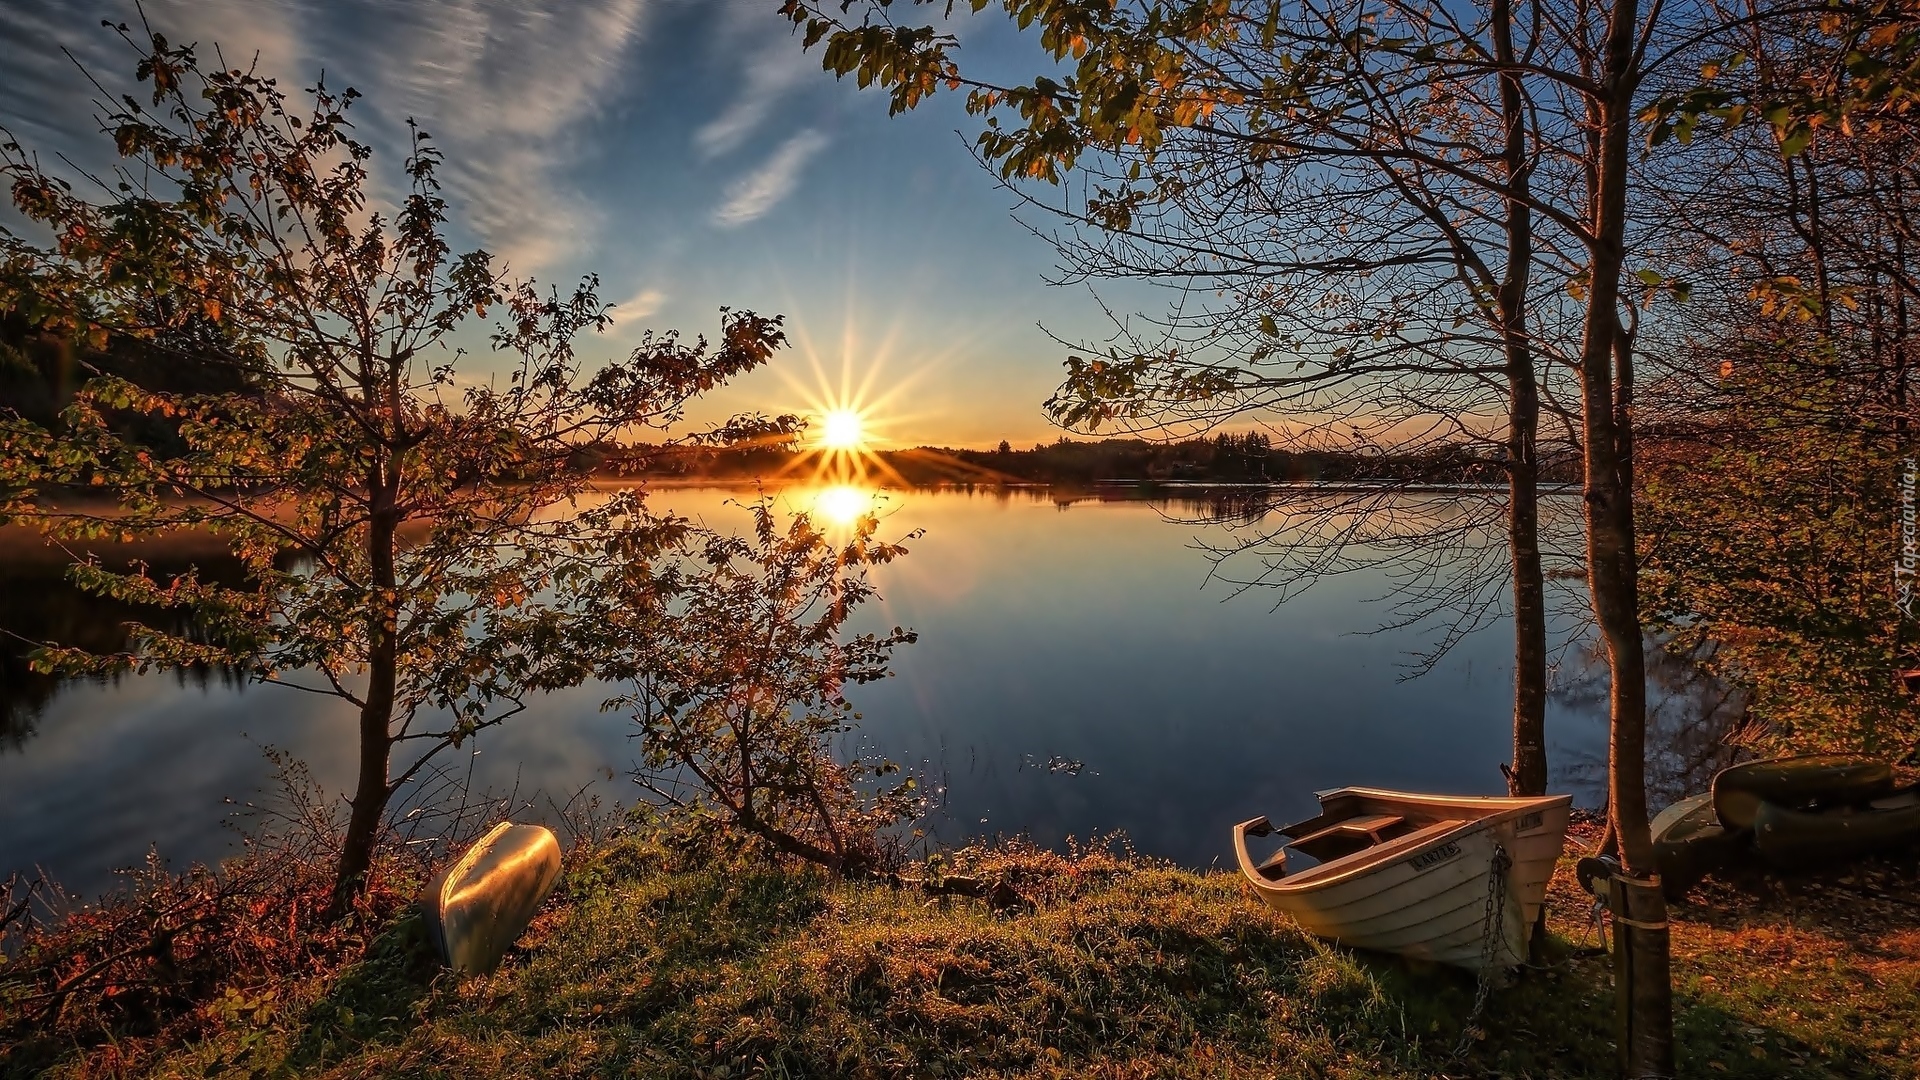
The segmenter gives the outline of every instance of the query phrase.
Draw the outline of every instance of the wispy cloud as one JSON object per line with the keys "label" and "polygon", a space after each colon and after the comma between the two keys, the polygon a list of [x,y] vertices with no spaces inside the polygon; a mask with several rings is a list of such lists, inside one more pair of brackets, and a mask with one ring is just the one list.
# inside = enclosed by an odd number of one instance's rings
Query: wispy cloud
{"label": "wispy cloud", "polygon": [[352,17],[337,24],[355,40],[339,42],[338,55],[355,56],[354,68],[369,73],[383,113],[417,116],[446,151],[446,182],[466,220],[487,245],[518,271],[537,270],[581,249],[594,235],[599,215],[561,176],[576,159],[578,127],[602,108],[616,91],[625,61],[643,33],[649,0],[447,0],[399,5],[363,0],[353,5],[325,3],[327,11],[352,11]]}
{"label": "wispy cloud", "polygon": [[696,131],[693,144],[703,157],[717,157],[733,150],[766,121],[774,106],[784,99],[808,77],[818,75],[816,61],[787,38],[783,37],[752,54],[742,73],[739,94],[720,114]]}
{"label": "wispy cloud", "polygon": [[665,301],[665,294],[657,288],[645,287],[626,299],[614,303],[612,317],[617,325],[628,324],[656,313]]}
{"label": "wispy cloud", "polygon": [[797,133],[781,145],[759,168],[735,181],[728,189],[725,200],[713,213],[713,223],[726,228],[736,227],[759,219],[793,191],[804,165],[828,144],[827,136],[810,128]]}
{"label": "wispy cloud", "polygon": [[[135,63],[140,57],[100,22],[104,18],[126,24],[137,49],[144,43],[141,13],[132,0],[107,0],[99,4],[75,4],[65,0],[8,0],[0,5],[0,40],[6,43],[6,61],[0,64],[0,120],[29,146],[47,153],[60,152],[97,173],[116,161],[110,144],[97,136],[98,92],[87,80],[89,75],[114,92],[130,84]],[[312,72],[301,68],[297,4],[291,0],[147,0],[143,8],[152,28],[174,45],[197,43],[203,66],[248,68],[257,62],[259,70],[299,86],[310,85]]]}

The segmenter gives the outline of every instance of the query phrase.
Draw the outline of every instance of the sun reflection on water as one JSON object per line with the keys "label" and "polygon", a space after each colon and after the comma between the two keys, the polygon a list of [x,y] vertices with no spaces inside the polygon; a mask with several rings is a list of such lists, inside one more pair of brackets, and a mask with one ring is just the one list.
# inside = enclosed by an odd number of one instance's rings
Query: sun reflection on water
{"label": "sun reflection on water", "polygon": [[862,518],[876,511],[877,493],[852,485],[836,485],[820,489],[814,496],[811,512],[825,524],[846,528],[851,527]]}

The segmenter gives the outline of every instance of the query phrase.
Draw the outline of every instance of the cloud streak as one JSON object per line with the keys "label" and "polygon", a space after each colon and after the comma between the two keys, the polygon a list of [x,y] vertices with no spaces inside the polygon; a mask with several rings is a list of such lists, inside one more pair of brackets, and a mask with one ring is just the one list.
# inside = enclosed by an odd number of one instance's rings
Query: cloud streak
{"label": "cloud streak", "polygon": [[718,157],[735,149],[768,118],[775,106],[814,72],[816,65],[810,56],[784,37],[755,53],[743,72],[739,94],[719,115],[696,131],[693,143],[703,158]]}
{"label": "cloud streak", "polygon": [[610,313],[616,325],[625,325],[647,317],[659,311],[665,300],[665,294],[657,288],[647,287],[641,289],[631,296],[612,304],[614,310]]}
{"label": "cloud streak", "polygon": [[[133,67],[139,56],[100,22],[103,17],[127,24],[137,50],[144,44],[140,13],[131,0],[94,5],[57,0],[10,0],[0,4],[0,41],[6,42],[6,61],[0,64],[0,120],[31,149],[62,153],[93,172],[103,173],[118,162],[109,142],[100,138],[94,118],[101,114],[99,92],[86,80],[89,74],[112,90],[131,89]],[[174,45],[195,43],[203,65],[248,68],[257,62],[260,73],[283,76],[283,85],[306,86],[313,81],[298,44],[300,14],[295,0],[147,0],[144,7],[152,28]]]}
{"label": "cloud streak", "polygon": [[626,60],[644,32],[649,0],[452,0],[396,5],[365,0],[347,5],[307,0],[319,10],[346,16],[333,24],[353,40],[340,40],[331,53],[352,58],[377,107],[390,117],[417,116],[447,154],[443,179],[464,210],[464,220],[498,256],[519,272],[537,270],[575,253],[591,242],[600,214],[561,178],[558,170],[576,162],[578,129],[616,93]]}
{"label": "cloud streak", "polygon": [[[361,135],[378,148],[376,184],[401,185],[400,158],[406,151],[403,119],[416,116],[446,155],[441,175],[461,223],[518,272],[536,271],[578,252],[594,240],[601,216],[569,180],[566,171],[578,164],[582,128],[626,87],[628,60],[644,34],[651,0],[269,0],[146,0],[151,27],[173,42],[197,42],[204,63],[213,64],[216,43],[227,65],[244,67],[253,62],[295,96],[324,70],[329,86],[355,85],[369,99],[355,112]],[[133,57],[97,23],[101,15],[127,21],[139,35],[138,13],[131,0],[108,0],[103,10],[56,0],[13,0],[0,6],[0,39],[25,45],[0,66],[0,121],[42,149],[75,152],[87,166],[105,165],[90,117],[93,93],[60,50],[64,46],[114,90],[127,84]]]}
{"label": "cloud streak", "polygon": [[713,211],[712,222],[723,228],[734,228],[760,219],[793,191],[806,164],[829,143],[827,136],[810,127],[797,133],[781,145],[759,168],[737,180],[728,188],[725,200]]}

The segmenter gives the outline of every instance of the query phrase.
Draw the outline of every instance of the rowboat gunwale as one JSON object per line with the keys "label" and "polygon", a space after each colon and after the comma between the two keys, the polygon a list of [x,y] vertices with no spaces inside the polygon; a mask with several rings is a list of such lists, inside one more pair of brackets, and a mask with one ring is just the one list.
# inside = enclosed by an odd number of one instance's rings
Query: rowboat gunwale
{"label": "rowboat gunwale", "polygon": [[[1524,817],[1527,812],[1571,806],[1571,794],[1519,797],[1497,796],[1480,797],[1398,792],[1385,789],[1352,786],[1315,792],[1324,810],[1320,815],[1277,828],[1265,817],[1251,819],[1234,827],[1235,854],[1244,875],[1257,890],[1278,895],[1295,895],[1337,886],[1361,874],[1383,870],[1390,859],[1424,846],[1439,847],[1467,834]],[[1304,835],[1350,815],[1334,816],[1328,805],[1342,799],[1367,800],[1418,807],[1489,811],[1459,822],[1453,828],[1425,836],[1434,825],[1422,826],[1407,834],[1311,868],[1294,877],[1270,878],[1258,870],[1246,849],[1246,837],[1251,829],[1264,824],[1268,832],[1293,837]],[[1333,873],[1322,872],[1324,867],[1350,862]],[[1419,836],[1423,842],[1403,845],[1399,842]]]}

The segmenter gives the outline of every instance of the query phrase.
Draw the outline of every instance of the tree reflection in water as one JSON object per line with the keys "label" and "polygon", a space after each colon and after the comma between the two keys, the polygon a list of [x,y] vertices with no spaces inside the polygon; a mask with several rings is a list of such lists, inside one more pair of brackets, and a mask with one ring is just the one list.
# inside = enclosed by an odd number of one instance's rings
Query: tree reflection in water
{"label": "tree reflection in water", "polygon": [[[80,679],[34,672],[30,656],[42,644],[51,643],[107,654],[129,647],[129,623],[141,623],[173,634],[193,635],[192,620],[179,610],[132,604],[87,593],[66,579],[66,563],[45,555],[23,558],[12,552],[0,569],[0,753],[18,752],[37,734],[40,718],[63,689],[76,683],[116,684],[120,677]],[[227,557],[203,557],[190,561],[153,561],[153,573],[161,580],[197,565],[203,578],[231,585],[241,582],[240,563]],[[203,689],[215,685],[231,689],[244,683],[244,674],[233,668],[201,667],[174,671],[175,681]]]}
{"label": "tree reflection in water", "polygon": [[[1697,655],[1670,650],[1663,641],[1648,639],[1646,646],[1649,704],[1646,733],[1648,806],[1656,810],[1687,796],[1708,790],[1715,773],[1738,761],[1753,729],[1745,695],[1705,672]],[[1556,687],[1552,695],[1562,707],[1605,714],[1608,704],[1607,667],[1600,643],[1592,639],[1579,650],[1580,672]],[[1603,783],[1608,768],[1604,755],[1577,754],[1554,771],[1572,782]]]}

